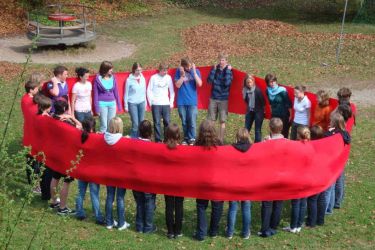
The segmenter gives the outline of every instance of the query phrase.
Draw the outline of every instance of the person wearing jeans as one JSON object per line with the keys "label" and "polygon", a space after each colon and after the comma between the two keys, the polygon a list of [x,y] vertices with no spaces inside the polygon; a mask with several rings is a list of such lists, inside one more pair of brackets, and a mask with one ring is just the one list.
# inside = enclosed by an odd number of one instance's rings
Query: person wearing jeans
{"label": "person wearing jeans", "polygon": [[[207,234],[207,227],[206,210],[208,206],[209,200],[196,199],[197,213],[197,228],[196,233],[194,237],[198,240],[200,241],[204,240],[204,239]],[[222,201],[211,201],[211,209],[212,207],[211,214],[210,227],[208,231],[209,236],[212,237],[216,237],[218,233],[220,220],[223,212],[223,206],[224,202]]]}
{"label": "person wearing jeans", "polygon": [[163,137],[164,133],[161,132],[161,119],[163,119],[164,131],[169,124],[170,120],[170,109],[173,108],[174,98],[175,93],[171,76],[167,74],[168,68],[167,64],[160,64],[158,73],[151,76],[147,90],[147,97],[152,110],[153,120],[154,124],[155,142],[161,142]]}
{"label": "person wearing jeans", "polygon": [[140,233],[153,233],[156,229],[156,227],[153,222],[154,212],[156,208],[156,195],[151,193],[147,193],[135,191],[133,191],[133,195],[136,202],[136,231]]}
{"label": "person wearing jeans", "polygon": [[96,113],[99,115],[100,121],[100,132],[105,133],[108,129],[108,125],[110,120],[115,117],[117,108],[119,112],[123,110],[122,109],[119,98],[118,93],[118,89],[116,79],[113,73],[113,66],[111,62],[105,61],[100,65],[99,74],[95,78],[93,87],[94,97],[94,104]]}
{"label": "person wearing jeans", "polygon": [[321,192],[321,193],[311,196],[307,199],[307,207],[308,215],[306,221],[306,226],[309,227],[314,227],[317,225],[324,225],[324,221],[326,209],[326,197],[327,193],[325,192]]}
{"label": "person wearing jeans", "polygon": [[345,180],[345,172],[343,171],[337,180],[335,184],[335,195],[334,208],[337,209],[341,208],[341,204],[344,198],[344,194]]}
{"label": "person wearing jeans", "polygon": [[118,223],[117,225],[119,230],[121,230],[125,229],[129,227],[129,225],[125,220],[125,208],[124,199],[126,191],[126,189],[107,186],[107,195],[105,207],[106,213],[106,224],[108,229],[112,229],[116,224],[113,218],[113,205],[115,197],[116,196],[117,211],[118,217]]}
{"label": "person wearing jeans", "polygon": [[255,84],[255,80],[253,76],[247,75],[244,80],[244,85],[242,93],[243,94],[243,98],[247,105],[247,112],[245,116],[245,126],[250,133],[252,126],[255,120],[255,142],[259,142],[262,140],[262,136],[261,131],[264,118],[264,112],[265,102],[264,97],[262,92]]}
{"label": "person wearing jeans", "polygon": [[197,108],[197,85],[199,88],[202,84],[201,76],[200,72],[187,56],[181,59],[181,63],[179,69],[176,71],[174,79],[175,81],[175,85],[178,90],[178,96],[177,101],[178,111],[182,124],[184,136],[184,141],[182,142],[185,146],[186,144],[193,145],[196,138],[196,123],[198,111]]}
{"label": "person wearing jeans", "polygon": [[297,234],[299,232],[300,232],[302,225],[304,221],[307,205],[307,200],[306,198],[303,198],[299,199],[293,199],[291,202],[292,206],[291,209],[292,209],[291,213],[291,217],[290,230],[296,229]]}
{"label": "person wearing jeans", "polygon": [[131,131],[131,138],[138,138],[138,127],[140,122],[144,120],[145,111],[146,107],[146,86],[145,79],[142,73],[142,68],[140,64],[136,62],[132,67],[132,72],[129,76],[126,81],[125,93],[124,97],[125,111],[129,112],[132,124]]}
{"label": "person wearing jeans", "polygon": [[262,237],[269,237],[275,234],[276,234],[278,225],[279,226],[281,218],[281,214],[283,205],[283,201],[262,201],[261,212],[261,229],[258,235]]}
{"label": "person wearing jeans", "polygon": [[92,208],[96,219],[96,223],[99,224],[104,224],[104,219],[102,214],[100,210],[100,202],[99,197],[100,185],[98,184],[85,182],[85,181],[78,180],[78,194],[76,200],[76,215],[77,219],[82,220],[86,218],[85,212],[83,208],[83,204],[85,197],[87,186],[89,186],[90,192],[90,196],[92,204]]}
{"label": "person wearing jeans", "polygon": [[[247,239],[250,235],[251,214],[251,202],[249,201],[241,201],[242,221],[243,226],[242,227],[242,232],[241,234],[243,238]],[[237,211],[238,203],[237,201],[230,201],[229,203],[229,207],[227,219],[228,223],[226,233],[227,238],[232,238],[234,233],[234,228],[236,220]]]}

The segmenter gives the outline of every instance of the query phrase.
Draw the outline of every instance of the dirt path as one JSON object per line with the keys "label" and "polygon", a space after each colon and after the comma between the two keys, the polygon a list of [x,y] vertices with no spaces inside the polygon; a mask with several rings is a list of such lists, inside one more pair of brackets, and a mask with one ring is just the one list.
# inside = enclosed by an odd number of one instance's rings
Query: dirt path
{"label": "dirt path", "polygon": [[[49,64],[66,63],[100,62],[104,60],[111,60],[109,61],[117,60],[131,56],[136,49],[137,48],[133,45],[123,41],[116,41],[106,37],[100,37],[95,41],[95,45],[87,48],[83,47],[77,48],[70,48],[63,50],[41,49],[37,49],[32,56],[33,63]],[[0,61],[5,61],[15,63],[23,63],[31,45],[31,41],[25,36],[19,36],[15,37],[0,38]]]}

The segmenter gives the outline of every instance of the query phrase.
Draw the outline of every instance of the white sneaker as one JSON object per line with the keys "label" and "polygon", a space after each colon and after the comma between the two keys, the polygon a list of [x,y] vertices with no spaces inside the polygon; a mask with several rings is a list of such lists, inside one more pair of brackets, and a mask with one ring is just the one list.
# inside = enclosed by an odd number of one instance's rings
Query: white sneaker
{"label": "white sneaker", "polygon": [[289,232],[293,233],[297,233],[297,228],[284,227],[283,230]]}
{"label": "white sneaker", "polygon": [[126,229],[130,227],[130,224],[126,222],[125,222],[123,226],[118,228],[119,231],[121,231]]}
{"label": "white sneaker", "polygon": [[113,224],[105,227],[109,230],[110,230],[114,228],[115,226],[116,228],[118,224],[117,221],[113,220]]}
{"label": "white sneaker", "polygon": [[301,227],[297,227],[299,228],[296,228],[296,233],[300,233],[302,228]]}

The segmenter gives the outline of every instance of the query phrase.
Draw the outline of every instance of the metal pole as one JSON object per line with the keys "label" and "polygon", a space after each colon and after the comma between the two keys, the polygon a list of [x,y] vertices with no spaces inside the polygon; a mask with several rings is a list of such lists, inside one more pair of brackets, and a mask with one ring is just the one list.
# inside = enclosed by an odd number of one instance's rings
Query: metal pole
{"label": "metal pole", "polygon": [[336,60],[337,64],[339,64],[341,48],[342,47],[344,32],[344,27],[346,14],[347,8],[348,0],[346,0],[344,10],[342,21],[340,36],[338,46],[336,50]]}

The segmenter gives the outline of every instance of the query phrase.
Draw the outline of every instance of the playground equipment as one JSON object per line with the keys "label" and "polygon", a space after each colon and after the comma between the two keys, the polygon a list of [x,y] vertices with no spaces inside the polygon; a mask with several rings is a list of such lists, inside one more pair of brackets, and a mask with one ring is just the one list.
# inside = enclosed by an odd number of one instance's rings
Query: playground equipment
{"label": "playground equipment", "polygon": [[73,4],[52,4],[40,9],[28,13],[28,28],[27,35],[30,40],[36,40],[36,46],[57,45],[67,45],[67,46],[87,43],[96,39],[96,35],[95,26],[96,26],[94,9],[85,5]]}

